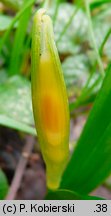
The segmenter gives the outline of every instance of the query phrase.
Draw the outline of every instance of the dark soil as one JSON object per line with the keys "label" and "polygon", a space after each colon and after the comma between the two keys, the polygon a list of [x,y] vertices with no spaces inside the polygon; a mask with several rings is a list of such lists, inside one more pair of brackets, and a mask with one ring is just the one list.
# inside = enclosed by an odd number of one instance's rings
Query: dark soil
{"label": "dark soil", "polygon": [[[22,180],[17,193],[15,199],[28,200],[33,200],[44,199],[44,197],[46,193],[46,185],[45,170],[45,166],[41,155],[39,146],[37,141],[35,137],[34,140],[36,148],[33,149],[33,151],[30,156],[27,160],[27,165],[23,175]],[[21,157],[23,148],[25,144],[27,141],[27,136],[20,132],[10,129],[4,127],[0,127],[0,150],[1,148],[0,157],[0,165],[7,177],[9,185],[11,185],[18,163]],[[72,151],[75,142],[78,138],[85,122],[85,117],[81,116],[75,121],[71,121],[71,125],[70,146],[70,151]],[[95,195],[107,198],[107,199],[111,199],[111,191],[106,188],[105,186],[101,186],[91,194]]]}

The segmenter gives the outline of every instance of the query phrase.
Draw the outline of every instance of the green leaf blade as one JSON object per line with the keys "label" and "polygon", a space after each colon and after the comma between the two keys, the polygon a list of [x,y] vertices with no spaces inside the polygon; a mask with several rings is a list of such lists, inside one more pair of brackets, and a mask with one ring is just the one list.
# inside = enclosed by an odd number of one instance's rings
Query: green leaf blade
{"label": "green leaf blade", "polygon": [[5,197],[8,191],[8,183],[5,175],[1,169],[0,171],[0,200],[3,200]]}
{"label": "green leaf blade", "polygon": [[87,194],[104,181],[105,178],[110,174],[111,170],[111,114],[111,65],[109,68],[101,89],[99,94],[96,100],[87,122],[85,126],[82,134],[79,140],[76,148],[71,159],[62,179],[61,188],[70,189],[82,194]]}
{"label": "green leaf blade", "polygon": [[48,192],[45,198],[47,200],[102,200],[104,199],[100,197],[90,196],[85,195],[85,196],[78,194],[76,192],[68,190],[58,190],[54,191],[48,191]]}
{"label": "green leaf blade", "polygon": [[36,135],[36,132],[34,126],[33,116],[31,100],[31,95],[30,82],[26,79],[21,76],[13,76],[5,82],[0,85],[0,124],[4,126],[8,126],[8,127],[16,129],[33,135]]}

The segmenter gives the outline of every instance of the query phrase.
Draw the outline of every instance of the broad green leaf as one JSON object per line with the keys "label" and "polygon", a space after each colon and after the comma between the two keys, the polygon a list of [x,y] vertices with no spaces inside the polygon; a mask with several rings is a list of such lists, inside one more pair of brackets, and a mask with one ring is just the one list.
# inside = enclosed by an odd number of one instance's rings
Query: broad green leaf
{"label": "broad green leaf", "polygon": [[64,74],[65,81],[68,87],[69,86],[74,85],[74,87],[76,87],[80,89],[83,87],[86,82],[87,78],[88,80],[89,74],[89,67],[90,69],[89,61],[87,57],[85,55],[81,54],[82,55],[77,55],[66,58],[67,59],[63,62],[62,66]]}
{"label": "broad green leaf", "polygon": [[2,31],[6,30],[9,26],[12,20],[12,18],[10,16],[6,15],[0,14],[0,31]]}
{"label": "broad green leaf", "polygon": [[80,47],[80,40],[81,42],[81,43],[85,40],[87,31],[88,25],[87,19],[84,12],[80,9],[78,11],[75,15],[71,23],[66,30],[63,36],[60,40],[58,40],[60,35],[64,28],[67,24],[69,20],[71,15],[74,13],[74,9],[76,10],[77,8],[68,3],[61,3],[59,6],[58,12],[54,28],[55,32],[55,39],[56,39],[59,51],[61,54],[65,54],[69,53],[70,54],[74,54],[79,52],[81,48]]}
{"label": "broad green leaf", "polygon": [[[93,24],[93,28],[95,36],[96,43],[98,48],[98,50],[101,45],[105,37],[107,32],[108,32],[111,27],[110,23],[111,21],[111,10],[109,10],[109,6],[107,4],[107,6],[101,13],[101,9],[97,14],[92,17]],[[110,50],[111,42],[111,36],[109,36],[108,39],[105,44],[103,49],[105,56],[107,56],[108,59],[111,60],[111,48]],[[92,42],[89,37],[90,45],[92,48]],[[102,35],[101,33],[102,31]]]}
{"label": "broad green leaf", "polygon": [[0,172],[0,200],[4,199],[8,191],[8,183],[5,175],[1,169]]}
{"label": "broad green leaf", "polygon": [[0,114],[0,125],[9,127],[10,128],[15,129],[28,133],[32,135],[36,135],[35,136],[37,135],[35,128],[32,127],[27,125],[27,124],[22,123],[13,119],[2,114],[1,116]]}
{"label": "broad green leaf", "polygon": [[63,176],[63,178],[61,184],[61,188],[70,189],[75,191],[78,193],[83,194],[87,194],[101,184],[107,177],[110,174],[111,170],[111,66],[107,69],[106,76],[103,83],[103,84],[97,98],[91,111],[86,124],[81,135],[77,145],[70,161]]}
{"label": "broad green leaf", "polygon": [[14,124],[15,125],[15,129],[18,129],[33,134],[35,134],[35,129],[31,126],[34,125],[32,109],[31,98],[30,82],[24,78],[23,78],[20,76],[15,76],[11,78],[6,82],[0,85],[0,123],[3,125],[8,126],[14,128]]}
{"label": "broad green leaf", "polygon": [[49,191],[45,198],[47,200],[102,200],[103,198],[92,196],[85,196],[87,195],[83,196],[78,194],[72,191],[68,190],[57,190],[55,191]]}

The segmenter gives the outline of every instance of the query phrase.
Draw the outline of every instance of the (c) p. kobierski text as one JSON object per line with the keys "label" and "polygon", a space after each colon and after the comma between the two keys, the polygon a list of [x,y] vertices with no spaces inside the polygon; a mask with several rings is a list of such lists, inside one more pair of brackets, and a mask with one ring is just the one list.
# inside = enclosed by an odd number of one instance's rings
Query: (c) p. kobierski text
{"label": "(c) p. kobierski text", "polygon": [[35,204],[31,204],[31,210],[30,208],[31,213],[38,212],[59,212],[57,213],[64,212],[72,212],[73,213],[75,209],[74,206],[74,204],[70,205],[71,204],[63,205],[57,205],[47,204],[49,205],[45,204],[41,205]]}

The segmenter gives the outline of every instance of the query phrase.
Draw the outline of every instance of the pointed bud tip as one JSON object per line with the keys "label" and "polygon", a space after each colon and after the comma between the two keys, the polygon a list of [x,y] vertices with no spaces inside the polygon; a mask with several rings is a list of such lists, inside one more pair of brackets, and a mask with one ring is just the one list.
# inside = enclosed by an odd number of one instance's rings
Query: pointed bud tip
{"label": "pointed bud tip", "polygon": [[42,16],[46,14],[46,10],[43,8],[42,8],[38,10],[37,11],[34,16],[34,20],[39,19],[41,21],[42,20]]}

